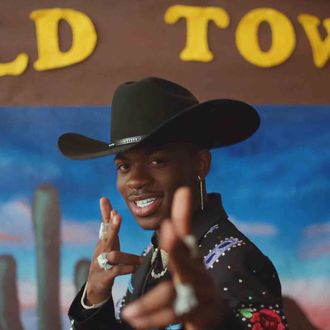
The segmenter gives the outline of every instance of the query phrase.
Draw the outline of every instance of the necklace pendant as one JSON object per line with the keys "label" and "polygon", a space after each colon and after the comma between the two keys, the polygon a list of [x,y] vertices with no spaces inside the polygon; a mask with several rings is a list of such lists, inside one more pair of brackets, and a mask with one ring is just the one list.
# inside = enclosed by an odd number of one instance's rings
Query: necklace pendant
{"label": "necklace pendant", "polygon": [[163,269],[164,270],[158,273],[155,272],[154,269],[152,269],[151,274],[152,278],[157,279],[162,278],[160,277],[164,276],[167,271],[167,267],[166,267]]}

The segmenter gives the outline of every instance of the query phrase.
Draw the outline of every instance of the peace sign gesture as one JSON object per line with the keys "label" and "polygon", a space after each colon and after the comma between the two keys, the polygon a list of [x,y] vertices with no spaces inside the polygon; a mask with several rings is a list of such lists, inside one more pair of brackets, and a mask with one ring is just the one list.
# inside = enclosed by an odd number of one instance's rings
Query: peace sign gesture
{"label": "peace sign gesture", "polygon": [[148,329],[160,327],[164,327],[169,324],[184,323],[187,330],[208,330],[220,324],[224,313],[223,303],[219,301],[213,280],[207,272],[201,260],[196,257],[197,246],[192,246],[191,241],[190,227],[192,208],[192,199],[190,190],[184,187],[177,190],[174,196],[173,201],[171,219],[164,220],[161,226],[160,233],[160,245],[168,254],[169,263],[168,267],[172,275],[172,281],[167,281],[160,284],[140,298],[127,306],[123,311],[123,318],[135,328],[142,329]]}
{"label": "peace sign gesture", "polygon": [[100,235],[101,236],[96,246],[90,268],[87,283],[87,305],[93,305],[98,304],[111,296],[111,292],[114,280],[116,276],[133,273],[138,265],[139,265],[143,262],[143,258],[139,256],[122,252],[120,251],[119,232],[121,221],[121,217],[116,211],[112,209],[110,202],[107,198],[103,197],[100,200],[100,208],[102,219],[102,229]]}

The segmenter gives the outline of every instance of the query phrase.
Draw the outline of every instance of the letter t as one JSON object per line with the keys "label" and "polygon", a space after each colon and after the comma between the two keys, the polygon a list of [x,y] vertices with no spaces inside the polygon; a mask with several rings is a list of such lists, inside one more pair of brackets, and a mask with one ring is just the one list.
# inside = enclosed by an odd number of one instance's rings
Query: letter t
{"label": "letter t", "polygon": [[220,28],[224,28],[228,27],[230,20],[228,13],[224,9],[216,7],[203,7],[180,5],[175,5],[168,8],[165,14],[164,19],[167,24],[174,24],[182,17],[186,19],[187,27],[186,47],[181,51],[180,56],[181,60],[186,61],[196,61],[207,62],[212,61],[213,55],[208,46],[208,22],[212,21]]}

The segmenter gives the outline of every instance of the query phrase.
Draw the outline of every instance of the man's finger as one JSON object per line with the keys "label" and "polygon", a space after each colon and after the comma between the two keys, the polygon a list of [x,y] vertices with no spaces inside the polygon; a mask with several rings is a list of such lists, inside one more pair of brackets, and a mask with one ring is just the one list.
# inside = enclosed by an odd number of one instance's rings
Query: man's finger
{"label": "man's finger", "polygon": [[137,267],[137,265],[115,265],[109,270],[104,271],[107,272],[109,274],[108,276],[113,278],[118,276],[123,275],[130,274],[136,271]]}
{"label": "man's finger", "polygon": [[178,323],[177,318],[172,307],[168,306],[166,307],[158,310],[148,315],[144,315],[144,316],[127,319],[125,320],[129,323],[135,328],[133,329],[144,330],[158,328],[162,328],[169,324]]}
{"label": "man's finger", "polygon": [[102,197],[101,199],[100,197],[100,208],[102,221],[105,223],[109,223],[110,219],[110,213],[112,209],[112,207],[110,201],[106,197]]}
{"label": "man's finger", "polygon": [[179,237],[183,237],[190,234],[190,227],[192,212],[192,195],[190,189],[187,187],[180,187],[175,193],[173,198],[172,207],[171,217],[176,233]]}
{"label": "man's finger", "polygon": [[[109,290],[108,285],[113,283],[115,277],[122,275],[130,274],[136,271],[137,266],[135,265],[116,265],[107,270],[102,269],[99,267],[95,268],[94,273],[94,282],[96,282],[93,287],[101,287],[103,291],[105,291],[104,295],[108,295],[109,294]],[[91,281],[88,281],[89,286],[91,286]],[[105,290],[104,287],[108,287]]]}
{"label": "man's finger", "polygon": [[175,290],[173,285],[169,280],[158,285],[150,291],[137,300],[129,304],[123,311],[123,317],[128,321],[140,318],[149,317],[153,313],[168,308],[172,308],[173,303],[175,296]]}
{"label": "man's finger", "polygon": [[160,247],[166,251],[171,255],[179,238],[176,233],[172,222],[170,219],[166,219],[161,223],[159,238],[160,236]]}
{"label": "man's finger", "polygon": [[107,258],[110,264],[115,265],[139,265],[143,262],[144,258],[140,256],[132,254],[121,252],[122,251],[113,250],[108,253]]}
{"label": "man's finger", "polygon": [[173,276],[175,283],[182,282],[191,282],[192,279],[200,274],[204,269],[201,263],[201,261],[191,258],[191,254],[188,247],[186,245],[176,234],[173,223],[169,220],[164,220],[161,226],[160,235],[160,244],[161,248],[165,249],[169,254],[169,268]]}
{"label": "man's finger", "polygon": [[109,225],[107,231],[107,237],[106,241],[107,247],[111,250],[120,250],[119,240],[118,236],[120,228],[121,222],[121,216],[114,210],[112,210],[111,213]]}

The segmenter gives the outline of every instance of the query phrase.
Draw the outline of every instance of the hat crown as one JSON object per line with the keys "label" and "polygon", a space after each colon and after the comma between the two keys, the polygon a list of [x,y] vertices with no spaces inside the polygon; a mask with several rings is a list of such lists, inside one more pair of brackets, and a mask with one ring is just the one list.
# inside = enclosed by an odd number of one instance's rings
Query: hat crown
{"label": "hat crown", "polygon": [[226,146],[240,142],[251,136],[258,129],[260,118],[256,110],[251,106],[238,100],[222,99],[211,100],[200,103],[186,88],[164,79],[151,77],[139,81],[128,82],[121,85],[115,91],[112,104],[111,119],[111,132],[110,143],[97,140],[77,133],[65,133],[59,138],[58,145],[63,154],[72,159],[86,159],[100,157],[126,151],[142,143],[161,144],[180,141],[185,141],[196,144],[204,148],[214,148]]}
{"label": "hat crown", "polygon": [[112,104],[111,123],[111,136],[110,141],[114,141],[131,137],[147,135],[162,124],[183,111],[196,104],[198,104],[198,100],[185,88],[172,82],[159,78],[151,77],[139,81],[127,82],[119,86],[115,91]]}

